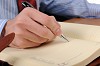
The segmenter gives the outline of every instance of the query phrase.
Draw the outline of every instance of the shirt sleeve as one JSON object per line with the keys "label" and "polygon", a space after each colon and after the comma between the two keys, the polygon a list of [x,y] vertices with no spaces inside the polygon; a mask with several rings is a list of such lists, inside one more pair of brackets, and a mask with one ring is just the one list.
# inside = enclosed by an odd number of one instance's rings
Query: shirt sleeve
{"label": "shirt sleeve", "polygon": [[1,34],[1,33],[5,25],[8,20],[9,19],[0,19],[0,36]]}
{"label": "shirt sleeve", "polygon": [[87,3],[88,13],[88,17],[91,18],[100,18],[100,4],[91,3]]}
{"label": "shirt sleeve", "polygon": [[40,7],[40,11],[52,14],[60,16],[68,17],[69,16],[76,17],[91,18],[91,17],[96,18],[100,18],[100,4],[96,5],[98,4],[93,5],[95,4],[91,4],[87,2],[89,1],[85,0],[42,0]]}

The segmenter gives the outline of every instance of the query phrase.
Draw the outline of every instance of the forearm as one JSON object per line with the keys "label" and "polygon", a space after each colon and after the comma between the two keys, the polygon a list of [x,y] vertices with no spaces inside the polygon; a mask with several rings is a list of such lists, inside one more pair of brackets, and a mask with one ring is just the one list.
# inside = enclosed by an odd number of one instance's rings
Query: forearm
{"label": "forearm", "polygon": [[[100,18],[99,14],[100,16],[100,6],[99,8],[100,4],[96,5],[98,4],[91,4],[86,1],[88,0],[56,0],[58,1],[54,0],[48,1],[44,0],[41,2],[41,6],[40,10],[44,12],[48,13],[52,15],[55,15],[65,17],[75,17],[90,18]],[[43,5],[43,9],[42,7]]]}
{"label": "forearm", "polygon": [[[75,17],[75,16],[80,16],[81,15],[81,16],[86,16],[87,15],[87,6],[86,6],[85,0],[57,0],[57,1],[53,0],[52,1],[46,1],[44,0],[43,2],[41,2],[41,8],[40,9],[41,11],[43,11],[43,12],[47,12],[52,14],[54,14],[59,16],[65,16],[66,17],[66,16],[74,16]],[[45,6],[42,8],[42,6]],[[46,6],[47,6],[47,7]],[[44,7],[45,7],[45,8]],[[44,9],[43,8],[44,8]]]}
{"label": "forearm", "polygon": [[100,4],[87,3],[88,11],[88,18],[100,18]]}

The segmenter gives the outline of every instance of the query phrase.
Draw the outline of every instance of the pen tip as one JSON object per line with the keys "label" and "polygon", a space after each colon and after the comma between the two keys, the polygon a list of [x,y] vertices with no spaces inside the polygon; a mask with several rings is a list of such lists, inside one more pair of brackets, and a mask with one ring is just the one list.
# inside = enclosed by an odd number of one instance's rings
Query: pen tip
{"label": "pen tip", "polygon": [[62,34],[61,37],[64,39],[68,42],[70,41]]}

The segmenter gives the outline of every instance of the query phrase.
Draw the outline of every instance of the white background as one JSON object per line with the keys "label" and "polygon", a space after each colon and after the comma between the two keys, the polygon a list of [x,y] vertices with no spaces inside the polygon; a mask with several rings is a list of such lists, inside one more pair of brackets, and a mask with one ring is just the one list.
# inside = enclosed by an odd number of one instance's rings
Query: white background
{"label": "white background", "polygon": [[89,3],[100,4],[100,0],[87,0]]}

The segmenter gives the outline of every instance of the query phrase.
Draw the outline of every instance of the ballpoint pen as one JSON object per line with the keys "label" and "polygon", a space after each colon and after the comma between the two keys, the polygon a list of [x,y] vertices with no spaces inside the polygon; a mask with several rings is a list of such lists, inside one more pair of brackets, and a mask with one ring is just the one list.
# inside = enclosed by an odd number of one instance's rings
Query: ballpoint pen
{"label": "ballpoint pen", "polygon": [[[30,7],[34,8],[35,7],[28,2],[27,1],[23,1],[22,4],[24,7]],[[59,36],[69,42],[69,40],[62,34]],[[42,25],[42,24],[41,23],[41,25]],[[43,26],[44,26],[44,25],[43,24]]]}

